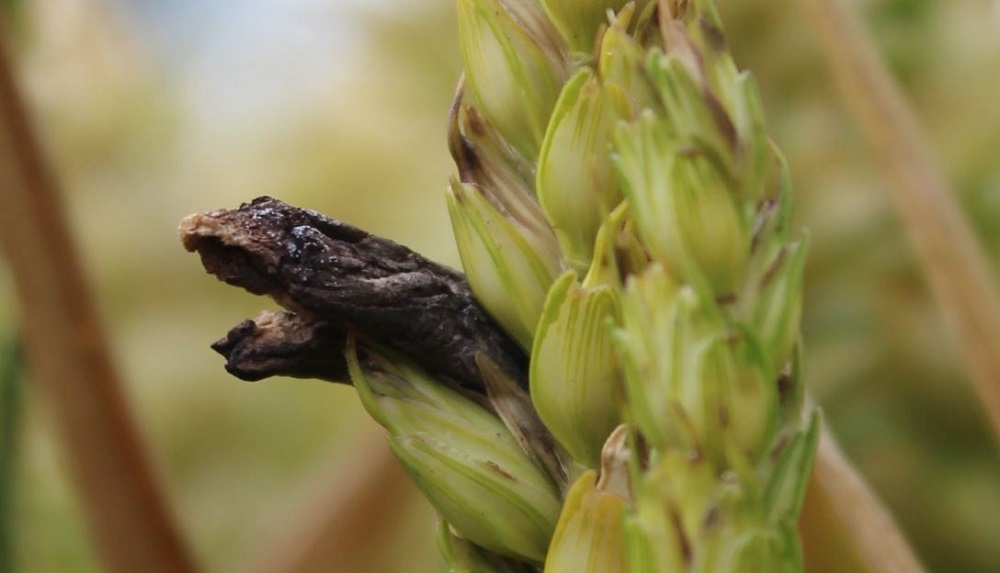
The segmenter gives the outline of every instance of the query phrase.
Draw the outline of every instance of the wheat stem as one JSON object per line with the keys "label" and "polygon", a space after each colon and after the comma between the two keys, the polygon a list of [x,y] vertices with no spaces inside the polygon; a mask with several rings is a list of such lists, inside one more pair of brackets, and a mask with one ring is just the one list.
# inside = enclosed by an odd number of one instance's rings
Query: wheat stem
{"label": "wheat stem", "polygon": [[45,393],[69,464],[70,473],[82,501],[86,522],[108,571],[115,573],[189,573],[197,570],[183,542],[156,479],[127,405],[71,234],[57,186],[30,125],[5,48],[6,39],[0,27],[0,205],[0,244],[11,268],[20,303],[29,377]]}

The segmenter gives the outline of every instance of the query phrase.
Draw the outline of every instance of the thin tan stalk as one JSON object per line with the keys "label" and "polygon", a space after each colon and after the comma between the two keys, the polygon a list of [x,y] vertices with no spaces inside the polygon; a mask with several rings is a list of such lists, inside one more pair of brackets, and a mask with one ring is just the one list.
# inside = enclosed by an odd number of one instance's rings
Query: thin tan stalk
{"label": "thin tan stalk", "polygon": [[390,541],[404,515],[408,500],[414,496],[415,491],[402,468],[386,446],[380,431],[378,436],[367,437],[355,450],[348,462],[338,465],[336,475],[324,475],[322,481],[323,499],[309,505],[301,516],[296,516],[275,540],[266,544],[262,551],[248,562],[245,573],[324,573],[335,570],[347,573],[362,573],[376,570],[384,561],[379,554]]}
{"label": "thin tan stalk", "polygon": [[1000,437],[1000,294],[988,260],[956,201],[955,191],[951,189],[931,151],[912,111],[886,70],[866,33],[856,9],[847,0],[804,0],[804,4],[821,39],[830,65],[849,107],[891,184],[891,196],[907,230],[935,298],[963,354],[979,398],[991,421],[996,436]]}
{"label": "thin tan stalk", "polygon": [[29,379],[43,391],[82,504],[84,517],[107,571],[114,573],[184,573],[196,571],[192,558],[181,541],[173,519],[161,495],[126,404],[70,231],[54,179],[30,126],[7,53],[3,27],[0,22],[0,243],[13,275],[20,303],[22,330],[27,352]]}
{"label": "thin tan stalk", "polygon": [[824,429],[821,436],[812,477],[808,486],[800,526],[806,559],[806,570],[810,573],[923,573],[923,568],[895,524],[890,514],[843,455],[829,431]]}

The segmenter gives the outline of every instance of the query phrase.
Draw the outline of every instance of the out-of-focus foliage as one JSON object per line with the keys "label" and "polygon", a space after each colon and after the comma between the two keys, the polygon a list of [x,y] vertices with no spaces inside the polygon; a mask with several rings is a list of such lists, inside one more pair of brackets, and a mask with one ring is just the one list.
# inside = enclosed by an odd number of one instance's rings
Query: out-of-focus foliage
{"label": "out-of-focus foliage", "polygon": [[[197,7],[227,4],[249,18],[286,18],[305,35],[348,27],[359,39],[324,55],[341,76],[317,92],[289,83],[282,105],[265,116],[220,120],[216,112],[241,101],[207,104],[190,67],[170,67],[144,36],[133,12],[110,10],[134,4],[65,0],[25,4],[19,56],[34,110],[68,196],[74,221],[135,409],[189,538],[208,571],[231,570],[289,527],[289,520],[322,488],[337,486],[330,474],[357,436],[371,429],[352,390],[317,382],[272,380],[248,386],[227,376],[206,344],[268,303],[213,282],[176,243],[175,222],[190,212],[230,206],[264,193],[322,211],[402,242],[440,261],[458,265],[443,197],[450,166],[445,143],[446,114],[460,66],[453,3],[445,0],[350,9],[326,3],[187,3],[190,19],[206,17]],[[849,453],[894,511],[931,571],[962,573],[1000,571],[1000,460],[940,315],[935,311],[873,161],[841,105],[797,4],[731,0],[719,3],[737,63],[756,72],[770,128],[792,169],[799,224],[811,231],[804,314],[808,384]],[[909,94],[996,265],[1000,268],[1000,107],[1000,16],[994,2],[978,1],[866,0],[866,13],[877,40]],[[16,503],[21,571],[99,572],[85,536],[39,396],[29,393]],[[441,571],[426,506],[415,501],[402,531],[389,531],[382,571]],[[249,87],[268,84],[289,61],[263,57],[242,69]],[[231,55],[207,61],[195,72],[222,77],[237,67]],[[232,53],[286,37],[246,34]],[[171,41],[196,53],[202,46],[177,29]],[[14,300],[8,286],[0,280],[0,301]]]}
{"label": "out-of-focus foliage", "polygon": [[21,22],[21,18],[25,4],[24,0],[0,0],[0,15],[8,22],[10,26],[16,28]]}
{"label": "out-of-focus foliage", "polygon": [[16,338],[0,334],[0,571],[13,573],[16,547],[16,532],[13,506],[16,468],[17,464],[22,404],[22,368],[20,346]]}
{"label": "out-of-focus foliage", "polygon": [[[239,55],[255,42],[288,40],[289,28],[316,35],[346,16],[360,29],[368,29],[367,17],[313,4],[289,15],[280,5],[231,5],[217,10],[263,10],[250,19],[283,18],[286,30],[255,38],[256,21],[246,26],[241,42],[194,66],[175,66],[148,42],[134,11],[112,12],[108,3],[86,0],[30,3],[26,11],[26,31],[16,53],[40,133],[61,180],[88,270],[128,387],[126,392],[188,539],[207,571],[233,570],[299,524],[302,513],[333,488],[354,443],[377,428],[364,415],[353,390],[317,381],[273,380],[251,385],[231,378],[208,345],[236,323],[274,304],[222,285],[203,273],[196,258],[184,252],[176,237],[177,221],[191,212],[230,207],[264,193],[322,211],[410,245],[438,259],[457,263],[443,196],[450,163],[444,141],[446,115],[458,69],[457,51],[431,92],[403,76],[415,67],[403,57],[392,67],[381,67],[379,42],[365,37],[323,57],[340,63],[343,78],[309,91],[295,84],[284,88],[286,101],[266,117],[226,112],[261,96],[257,93],[236,94],[247,101],[192,101],[207,76],[233,74]],[[86,535],[41,396],[29,392],[18,485],[19,571],[101,572]],[[372,570],[428,572],[440,570],[434,532],[416,526],[434,521],[430,510],[415,495],[413,505],[400,508],[404,531],[382,530],[381,562]],[[394,25],[415,42],[406,58],[436,58],[418,45],[457,45],[452,25],[438,22],[442,11],[424,16],[411,14]],[[238,71],[249,85],[267,85],[290,64],[273,55]],[[3,319],[14,299],[7,282],[0,282]],[[188,18],[210,17],[209,3],[191,3]],[[182,45],[191,22],[183,22],[172,42]]]}

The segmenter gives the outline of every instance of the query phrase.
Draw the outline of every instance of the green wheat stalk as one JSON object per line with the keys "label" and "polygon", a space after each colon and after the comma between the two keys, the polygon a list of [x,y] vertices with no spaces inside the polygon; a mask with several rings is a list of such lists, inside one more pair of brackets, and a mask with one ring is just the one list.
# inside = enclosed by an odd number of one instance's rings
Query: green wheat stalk
{"label": "green wheat stalk", "polygon": [[[454,572],[544,571],[548,573],[802,571],[801,549],[795,526],[817,438],[817,415],[804,413],[799,336],[805,242],[791,230],[789,177],[782,157],[767,136],[754,78],[735,67],[711,1],[457,0],[465,76],[452,113],[450,142],[460,170],[448,189],[448,205],[465,273],[480,303],[530,356],[530,400],[485,361],[480,366],[491,390],[489,406],[445,387],[408,361],[389,352],[353,345],[347,350],[351,375],[366,408],[389,432],[392,449],[441,516],[440,545]],[[540,462],[539,434],[526,430],[537,416],[556,440],[559,468]]]}

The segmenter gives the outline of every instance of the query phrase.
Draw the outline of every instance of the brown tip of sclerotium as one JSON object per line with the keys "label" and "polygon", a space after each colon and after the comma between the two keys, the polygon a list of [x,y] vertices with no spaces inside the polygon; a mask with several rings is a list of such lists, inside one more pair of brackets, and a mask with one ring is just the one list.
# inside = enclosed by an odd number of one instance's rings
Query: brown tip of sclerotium
{"label": "brown tip of sclerotium", "polygon": [[178,226],[178,233],[182,244],[188,252],[194,252],[203,236],[199,231],[205,218],[203,214],[192,214],[181,220]]}
{"label": "brown tip of sclerotium", "polygon": [[235,244],[238,234],[232,225],[227,225],[220,217],[216,216],[220,212],[212,212],[208,213],[198,213],[190,215],[181,220],[178,226],[179,237],[185,249],[190,252],[198,251],[204,243],[205,239],[214,239],[224,244]]}

